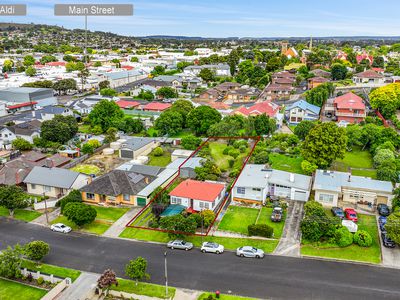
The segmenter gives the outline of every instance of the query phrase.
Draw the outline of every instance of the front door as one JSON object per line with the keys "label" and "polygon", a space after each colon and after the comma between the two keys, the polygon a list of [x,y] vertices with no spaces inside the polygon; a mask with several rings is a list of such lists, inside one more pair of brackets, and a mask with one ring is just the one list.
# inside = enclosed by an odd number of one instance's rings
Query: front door
{"label": "front door", "polygon": [[194,199],[190,199],[190,207],[193,208],[194,201],[192,200]]}

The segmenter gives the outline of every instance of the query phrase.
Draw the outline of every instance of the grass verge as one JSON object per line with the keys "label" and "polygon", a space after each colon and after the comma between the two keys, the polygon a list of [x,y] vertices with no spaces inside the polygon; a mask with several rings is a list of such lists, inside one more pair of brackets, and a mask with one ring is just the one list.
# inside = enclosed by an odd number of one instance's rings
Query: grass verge
{"label": "grass verge", "polygon": [[40,300],[43,296],[47,294],[47,291],[19,283],[3,279],[0,279],[0,298],[5,300],[9,299],[28,300]]}
{"label": "grass verge", "polygon": [[[42,213],[35,211],[31,210],[17,209],[14,212],[14,218],[20,220],[27,222],[29,222],[33,220],[42,215]],[[9,210],[4,207],[0,206],[0,216],[9,217]]]}
{"label": "grass verge", "polygon": [[[151,297],[165,298],[165,286],[148,283],[140,282],[136,283],[135,281],[118,278],[118,286],[113,285],[110,289],[116,291],[120,291],[128,293],[133,293],[139,295],[143,295]],[[175,294],[176,289],[172,287],[168,287],[168,296],[173,298]]]}
{"label": "grass verge", "polygon": [[[238,296],[225,294],[220,294],[220,295],[219,299],[224,300],[255,300],[255,298],[251,298]],[[208,299],[210,295],[214,297],[213,299],[215,299],[215,293],[206,292],[204,293],[203,293],[196,299],[200,300],[204,300]]]}

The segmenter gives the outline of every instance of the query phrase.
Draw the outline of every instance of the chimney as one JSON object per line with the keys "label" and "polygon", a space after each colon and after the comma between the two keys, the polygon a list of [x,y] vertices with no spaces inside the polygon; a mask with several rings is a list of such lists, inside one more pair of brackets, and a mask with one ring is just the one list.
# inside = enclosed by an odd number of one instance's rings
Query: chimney
{"label": "chimney", "polygon": [[149,184],[149,178],[148,177],[144,177],[146,178],[144,179],[146,184]]}
{"label": "chimney", "polygon": [[295,180],[294,174],[292,173],[290,173],[289,177],[289,181],[292,182],[296,181]]}

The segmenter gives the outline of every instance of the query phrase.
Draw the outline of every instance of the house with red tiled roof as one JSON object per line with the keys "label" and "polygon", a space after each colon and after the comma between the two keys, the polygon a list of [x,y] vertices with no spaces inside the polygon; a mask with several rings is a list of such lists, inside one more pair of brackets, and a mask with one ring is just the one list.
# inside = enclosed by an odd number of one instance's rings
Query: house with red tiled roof
{"label": "house with red tiled roof", "polygon": [[140,103],[136,101],[118,100],[120,101],[116,101],[116,103],[120,108],[125,109],[129,109],[134,108],[140,105]]}
{"label": "house with red tiled roof", "polygon": [[264,114],[274,118],[278,114],[279,110],[279,106],[276,104],[269,101],[262,101],[264,102],[260,102],[248,107],[243,106],[235,110],[233,113],[236,114],[242,115],[247,117],[250,116],[255,116]]}
{"label": "house with red tiled roof", "polygon": [[223,200],[226,188],[226,184],[222,182],[206,181],[201,181],[189,179],[182,182],[169,193],[170,199],[170,204],[176,204],[184,206],[190,211],[201,211],[206,209],[213,210],[217,208],[219,203]]}
{"label": "house with red tiled roof", "polygon": [[365,119],[366,115],[366,107],[362,98],[350,92],[340,96],[336,97],[333,102],[335,114],[338,122],[345,121],[351,123],[359,123]]}
{"label": "house with red tiled roof", "polygon": [[165,111],[166,110],[172,106],[172,105],[168,103],[156,102],[150,102],[150,103],[143,106],[142,109],[142,110],[146,111],[161,112]]}
{"label": "house with red tiled roof", "polygon": [[353,82],[356,84],[364,84],[383,85],[385,82],[385,78],[383,75],[376,72],[372,70],[366,70],[366,71],[358,73],[353,76]]}
{"label": "house with red tiled roof", "polygon": [[358,64],[360,64],[363,60],[367,60],[370,64],[371,66],[373,62],[373,56],[368,54],[364,51],[363,53],[356,55],[356,59]]}

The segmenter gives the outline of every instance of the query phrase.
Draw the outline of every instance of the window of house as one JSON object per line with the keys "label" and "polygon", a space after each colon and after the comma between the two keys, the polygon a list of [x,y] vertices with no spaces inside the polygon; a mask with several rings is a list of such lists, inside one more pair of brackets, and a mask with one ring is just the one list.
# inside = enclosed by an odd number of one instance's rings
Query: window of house
{"label": "window of house", "polygon": [[334,196],[330,194],[319,194],[319,200],[320,202],[329,203],[333,203]]}
{"label": "window of house", "polygon": [[200,209],[209,209],[209,207],[210,207],[208,202],[201,202],[200,200],[199,205]]}
{"label": "window of house", "polygon": [[123,200],[126,201],[130,201],[130,195],[128,194],[123,194]]}
{"label": "window of house", "polygon": [[243,187],[237,187],[237,193],[240,194],[245,194],[245,188]]}
{"label": "window of house", "polygon": [[95,199],[95,195],[92,193],[86,193],[86,198],[90,200],[94,200]]}
{"label": "window of house", "polygon": [[51,191],[51,187],[50,186],[46,186],[45,184],[44,189],[45,192],[50,192]]}
{"label": "window of house", "polygon": [[36,189],[36,185],[35,184],[31,184],[31,188],[34,189]]}
{"label": "window of house", "polygon": [[171,204],[179,204],[179,206],[182,202],[182,199],[180,198],[175,197],[171,197]]}
{"label": "window of house", "polygon": [[261,191],[261,188],[252,188],[253,191]]}

